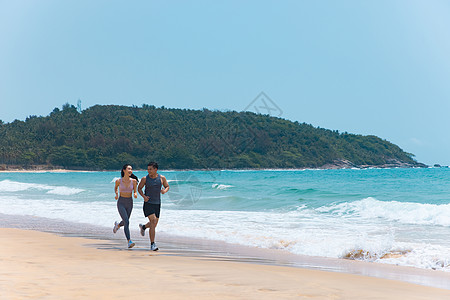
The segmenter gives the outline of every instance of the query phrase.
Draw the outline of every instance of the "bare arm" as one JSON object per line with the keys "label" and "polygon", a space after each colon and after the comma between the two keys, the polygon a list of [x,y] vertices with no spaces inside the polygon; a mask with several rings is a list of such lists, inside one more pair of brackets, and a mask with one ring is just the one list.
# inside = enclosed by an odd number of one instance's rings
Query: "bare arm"
{"label": "bare arm", "polygon": [[143,177],[140,182],[138,187],[138,191],[141,196],[143,197],[144,201],[145,202],[146,202],[150,199],[143,193],[142,189],[144,186],[146,182],[146,177]]}
{"label": "bare arm", "polygon": [[161,194],[164,194],[168,192],[170,187],[169,186],[167,179],[165,178],[166,177],[161,175],[162,183],[164,187],[165,188],[161,190]]}
{"label": "bare arm", "polygon": [[137,198],[137,191],[136,193],[137,187],[137,182],[134,178],[133,180],[133,186],[134,194],[134,198]]}
{"label": "bare arm", "polygon": [[120,183],[119,180],[116,180],[114,190],[116,195],[115,198],[117,201],[118,197],[118,188]]}

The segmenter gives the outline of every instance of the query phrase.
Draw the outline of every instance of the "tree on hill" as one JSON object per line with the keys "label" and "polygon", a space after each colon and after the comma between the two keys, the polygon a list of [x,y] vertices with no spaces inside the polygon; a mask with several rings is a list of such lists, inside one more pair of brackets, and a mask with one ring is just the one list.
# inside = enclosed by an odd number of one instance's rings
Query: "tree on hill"
{"label": "tree on hill", "polygon": [[75,106],[65,103],[60,111],[57,107],[46,117],[29,116],[25,121],[16,121],[0,125],[0,164],[19,165],[44,165],[83,169],[118,169],[125,163],[130,163],[136,168],[146,168],[147,161],[156,160],[166,169],[243,168],[316,168],[344,161],[356,166],[382,166],[393,164],[408,166],[424,166],[414,160],[412,154],[405,152],[397,146],[376,136],[364,136],[317,128],[305,123],[292,122],[287,120],[248,112],[229,112],[211,111],[207,109],[200,110],[159,108],[145,104],[141,107],[132,107],[113,105],[93,106],[79,113]]}

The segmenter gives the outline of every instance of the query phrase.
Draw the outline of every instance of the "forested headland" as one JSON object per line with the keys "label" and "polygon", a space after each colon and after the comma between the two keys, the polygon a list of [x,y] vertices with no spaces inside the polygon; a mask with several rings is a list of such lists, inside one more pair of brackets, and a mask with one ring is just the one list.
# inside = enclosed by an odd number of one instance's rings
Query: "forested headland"
{"label": "forested headland", "polygon": [[279,118],[248,112],[221,111],[160,108],[150,105],[135,106],[97,105],[79,112],[74,106],[66,104],[60,109],[56,108],[47,116],[30,116],[24,121],[16,120],[10,123],[0,122],[0,167],[4,169],[14,166],[29,168],[40,166],[51,168],[83,169],[88,170],[116,170],[126,163],[132,164],[135,169],[145,169],[149,161],[157,161],[162,169],[191,169],[226,168],[230,169],[265,168],[327,168],[350,167],[421,167],[426,166],[415,161],[412,154],[404,151],[396,145],[378,137],[346,133],[315,127],[309,124],[294,122]]}

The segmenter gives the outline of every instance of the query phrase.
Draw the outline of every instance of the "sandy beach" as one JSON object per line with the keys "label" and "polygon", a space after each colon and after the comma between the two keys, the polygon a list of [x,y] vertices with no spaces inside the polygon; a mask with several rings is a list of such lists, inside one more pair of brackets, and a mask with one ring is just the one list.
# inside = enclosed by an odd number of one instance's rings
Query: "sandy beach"
{"label": "sandy beach", "polygon": [[136,299],[155,297],[159,299],[274,299],[367,299],[450,299],[450,291],[398,281],[348,274],[288,267],[262,265],[251,263],[223,261],[219,259],[180,256],[173,253],[163,251],[157,252],[126,250],[105,250],[97,245],[109,242],[75,237],[62,237],[55,234],[26,230],[0,228],[0,287],[3,299],[25,299],[29,298],[62,299],[96,298],[101,299],[131,298]]}

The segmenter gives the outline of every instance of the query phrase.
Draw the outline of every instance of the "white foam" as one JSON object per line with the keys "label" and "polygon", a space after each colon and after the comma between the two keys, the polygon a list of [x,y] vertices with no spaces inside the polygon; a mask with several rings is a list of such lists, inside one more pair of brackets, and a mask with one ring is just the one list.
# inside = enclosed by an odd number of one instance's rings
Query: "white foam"
{"label": "white foam", "polygon": [[446,271],[450,272],[450,249],[448,248],[437,245],[425,244],[406,244],[403,246],[409,250],[405,255],[400,255],[399,257],[391,258],[381,258],[376,260],[376,262],[398,265],[417,267],[427,269],[432,269]]}
{"label": "white foam", "polygon": [[429,225],[433,225],[450,226],[450,204],[442,204],[438,205],[432,204],[425,204],[408,202],[386,201],[380,201],[372,197],[368,197],[359,201],[352,202],[348,202],[340,204],[323,207],[319,209],[322,212],[328,212],[339,216],[348,215],[355,215],[366,219],[381,218],[390,221],[400,222],[406,224]]}
{"label": "white foam", "polygon": [[62,186],[59,186],[55,187],[51,187],[53,188],[48,191],[47,190],[47,194],[60,195],[74,195],[80,193],[84,191],[83,189],[73,188]]}
{"label": "white foam", "polygon": [[31,184],[22,184],[8,180],[4,180],[0,181],[0,191],[5,192],[16,192],[26,190],[32,187]]}
{"label": "white foam", "polygon": [[[450,271],[450,242],[446,243],[446,236],[450,236],[450,229],[444,227],[439,241],[435,244],[430,237],[429,232],[425,232],[417,238],[404,237],[414,230],[416,225],[397,223],[394,227],[391,218],[403,219],[410,212],[421,215],[417,212],[429,207],[413,203],[391,203],[396,213],[387,214],[388,208],[384,203],[373,198],[367,198],[356,202],[326,206],[314,209],[303,206],[291,211],[264,211],[260,212],[238,211],[184,210],[172,203],[168,206],[169,198],[163,198],[162,214],[158,227],[158,231],[182,236],[225,241],[231,243],[263,248],[280,249],[297,254],[339,258],[347,257],[349,253],[363,253],[358,259],[393,264]],[[106,196],[97,201],[49,199],[23,199],[17,196],[0,195],[0,212],[10,214],[39,216],[49,218],[60,218],[65,220],[103,226],[112,226],[113,222],[120,219],[114,199]],[[131,227],[137,230],[139,224],[146,220],[140,213],[133,213],[130,221]],[[402,255],[385,258],[386,254],[402,252]],[[141,199],[135,199],[135,209],[141,206]],[[433,213],[437,213],[435,208],[431,205]],[[377,207],[382,207],[381,211],[377,211]],[[438,205],[440,209],[446,206]]]}
{"label": "white foam", "polygon": [[12,215],[28,215],[48,218],[53,219],[62,219],[73,222],[84,223],[102,226],[113,223],[117,219],[121,219],[118,215],[116,206],[114,200],[110,201],[88,202],[64,200],[52,199],[24,199],[14,196],[0,196],[0,212]]}
{"label": "white foam", "polygon": [[77,188],[62,186],[53,186],[41,184],[19,182],[7,180],[2,180],[4,181],[0,181],[0,191],[5,192],[15,192],[24,191],[32,189],[41,190],[47,190],[47,194],[64,195],[74,195],[80,193],[85,190]]}
{"label": "white foam", "polygon": [[221,190],[225,190],[234,186],[230,185],[220,184],[214,183],[216,184],[212,184],[212,188],[215,189]]}
{"label": "white foam", "polygon": [[[401,242],[398,231],[392,228],[390,224],[364,223],[354,219],[344,219],[331,216],[322,216],[309,209],[285,213],[226,211],[164,210],[165,217],[160,220],[159,230],[173,234],[216,240],[256,247],[276,249],[282,249],[296,254],[340,258],[346,257],[349,253],[357,251],[368,254],[358,259],[385,263],[389,263],[450,271],[450,246],[434,245],[423,242],[410,243]],[[402,256],[386,259],[386,254],[396,253],[403,252]]]}

